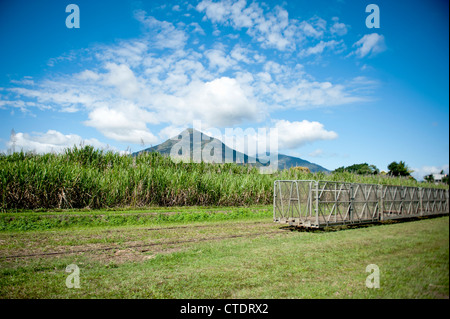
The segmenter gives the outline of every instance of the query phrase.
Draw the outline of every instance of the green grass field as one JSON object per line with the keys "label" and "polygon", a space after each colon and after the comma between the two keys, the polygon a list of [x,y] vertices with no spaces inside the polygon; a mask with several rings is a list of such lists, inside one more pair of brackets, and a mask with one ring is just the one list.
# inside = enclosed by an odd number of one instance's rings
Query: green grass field
{"label": "green grass field", "polygon": [[[124,156],[87,147],[67,149],[63,154],[0,154],[0,298],[157,298],[253,298],[427,298],[432,299],[449,298],[449,216],[402,222],[395,222],[359,227],[344,227],[315,231],[297,231],[272,222],[273,182],[278,179],[324,180],[393,185],[449,188],[445,185],[421,183],[411,179],[394,178],[381,175],[362,176],[346,172],[330,174],[283,170],[271,175],[261,174],[254,168],[232,164],[176,163],[158,153],[142,154],[136,157]],[[366,266],[376,264],[380,272],[380,288],[366,288]],[[79,269],[80,288],[68,288],[66,267],[74,263]]]}
{"label": "green grass field", "polygon": [[[14,213],[3,215],[0,234],[0,298],[201,298],[407,298],[434,299],[449,298],[449,216],[382,224],[315,231],[298,231],[272,222],[271,205],[242,208],[182,208],[124,211],[75,211]],[[371,274],[365,271],[368,264],[377,264],[380,272],[380,288],[366,288],[366,278]],[[66,280],[69,275],[65,270],[70,263],[79,266],[80,288],[66,288]],[[16,221],[26,217],[27,223]]]}

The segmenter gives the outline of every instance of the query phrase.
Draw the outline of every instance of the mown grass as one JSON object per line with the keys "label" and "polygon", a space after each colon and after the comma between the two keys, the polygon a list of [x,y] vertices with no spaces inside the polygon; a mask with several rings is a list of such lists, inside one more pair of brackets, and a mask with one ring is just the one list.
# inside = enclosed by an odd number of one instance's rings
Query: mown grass
{"label": "mown grass", "polygon": [[159,225],[180,223],[218,221],[263,218],[272,217],[272,212],[271,207],[265,206],[247,208],[239,207],[234,207],[226,209],[220,208],[177,208],[170,211],[165,210],[147,210],[118,212],[116,211],[107,211],[83,212],[79,211],[47,213],[4,213],[0,215],[0,231],[30,231],[94,227],[124,226],[139,225]]}
{"label": "mown grass", "polygon": [[447,187],[421,183],[411,179],[387,177],[380,175],[363,176],[345,172],[332,174],[318,173],[308,173],[297,170],[281,170],[274,174],[260,174],[257,168],[230,163],[225,164],[192,163],[174,162],[169,158],[156,153],[142,153],[136,157],[120,155],[116,153],[95,149],[90,146],[69,148],[62,154],[46,154],[42,155],[22,152],[9,155],[0,155],[0,211],[11,211],[29,209],[100,209],[119,207],[184,206],[209,205],[226,206],[264,205],[272,203],[273,183],[275,179],[296,179],[340,181],[392,185],[438,187]]}
{"label": "mown grass", "polygon": [[[446,216],[415,221],[356,228],[331,232],[288,232],[278,236],[272,235],[193,243],[184,250],[161,254],[149,253],[149,258],[141,262],[105,263],[83,255],[38,259],[23,264],[18,259],[14,265],[0,261],[0,298],[177,298],[181,299],[212,298],[365,298],[415,298],[426,299],[449,298],[449,218]],[[64,271],[66,266],[73,263],[80,267],[80,289],[69,289],[64,285],[68,274]],[[368,274],[365,267],[370,264],[376,264],[380,270],[380,289],[368,289],[365,283]]]}

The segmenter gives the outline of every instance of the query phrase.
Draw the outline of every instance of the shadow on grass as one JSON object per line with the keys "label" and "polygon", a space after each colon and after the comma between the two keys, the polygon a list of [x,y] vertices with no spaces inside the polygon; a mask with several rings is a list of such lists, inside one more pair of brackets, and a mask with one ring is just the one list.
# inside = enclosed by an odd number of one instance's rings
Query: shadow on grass
{"label": "shadow on grass", "polygon": [[281,226],[279,229],[288,231],[297,232],[320,233],[333,232],[345,230],[366,228],[385,225],[402,223],[437,218],[441,217],[448,216],[448,214],[437,214],[435,215],[431,215],[418,217],[414,217],[395,219],[390,219],[382,221],[376,222],[365,223],[357,224],[348,224],[328,226],[323,227],[319,228],[314,228],[291,225],[285,226]]}

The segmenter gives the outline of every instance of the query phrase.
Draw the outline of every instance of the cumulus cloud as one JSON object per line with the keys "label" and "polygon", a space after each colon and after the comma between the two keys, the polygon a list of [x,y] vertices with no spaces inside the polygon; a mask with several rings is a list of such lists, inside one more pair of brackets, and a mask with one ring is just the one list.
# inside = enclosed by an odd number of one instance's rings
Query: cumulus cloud
{"label": "cumulus cloud", "polygon": [[147,123],[158,123],[153,114],[130,103],[125,103],[122,107],[110,108],[105,106],[96,108],[88,115],[89,119],[83,123],[88,126],[94,127],[107,137],[117,141],[139,144],[143,141],[147,144],[150,143],[154,143],[158,141],[157,137],[150,132],[147,127]]}
{"label": "cumulus cloud", "polygon": [[30,134],[19,132],[14,135],[14,141],[10,139],[10,141],[6,143],[9,149],[18,151],[41,153],[58,153],[63,152],[66,148],[70,148],[74,146],[90,145],[96,148],[118,152],[118,150],[103,143],[94,138],[89,139],[85,139],[75,134],[64,134],[55,130],[49,130],[44,133],[36,133]]}
{"label": "cumulus cloud", "polygon": [[136,95],[139,91],[139,84],[132,70],[128,66],[123,64],[119,65],[112,63],[107,63],[104,68],[109,71],[109,72],[104,75],[104,83],[112,86],[118,89],[122,96],[127,97],[132,97]]}
{"label": "cumulus cloud", "polygon": [[343,23],[339,22],[339,18],[337,17],[333,17],[332,20],[334,22],[332,26],[330,28],[330,32],[333,34],[340,36],[347,34],[348,30],[347,25]]}
{"label": "cumulus cloud", "polygon": [[235,125],[247,120],[252,121],[256,120],[260,111],[258,103],[255,98],[247,93],[241,86],[235,78],[224,77],[203,83],[194,83],[189,86],[185,95],[176,99],[176,111],[179,113],[174,116],[178,119],[177,124],[186,123],[186,120],[192,121],[198,119],[205,123],[205,125],[222,127]]}
{"label": "cumulus cloud", "polygon": [[366,56],[374,56],[386,50],[385,40],[384,36],[377,33],[370,34],[366,34],[352,46],[357,48],[354,52],[358,58],[362,58]]}
{"label": "cumulus cloud", "polygon": [[337,138],[338,134],[333,131],[328,131],[325,129],[323,124],[315,121],[309,122],[311,121],[304,120],[300,122],[298,121],[291,122],[286,120],[275,120],[275,126],[278,130],[279,144],[279,149],[294,149],[309,143],[321,140],[332,140]]}

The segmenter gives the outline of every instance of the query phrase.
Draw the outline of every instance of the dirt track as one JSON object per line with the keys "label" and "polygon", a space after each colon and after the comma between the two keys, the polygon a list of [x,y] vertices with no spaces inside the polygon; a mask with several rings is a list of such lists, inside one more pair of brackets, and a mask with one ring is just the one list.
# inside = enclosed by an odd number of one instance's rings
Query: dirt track
{"label": "dirt track", "polygon": [[27,259],[48,258],[74,254],[86,254],[96,259],[120,262],[152,258],[156,253],[169,253],[186,249],[191,245],[200,242],[234,239],[239,238],[249,238],[268,235],[273,236],[287,233],[276,224],[272,222],[236,221],[232,222],[194,224],[179,226],[157,227],[117,227],[109,229],[94,230],[96,229],[32,232],[28,233],[0,234],[0,260],[12,262]]}

